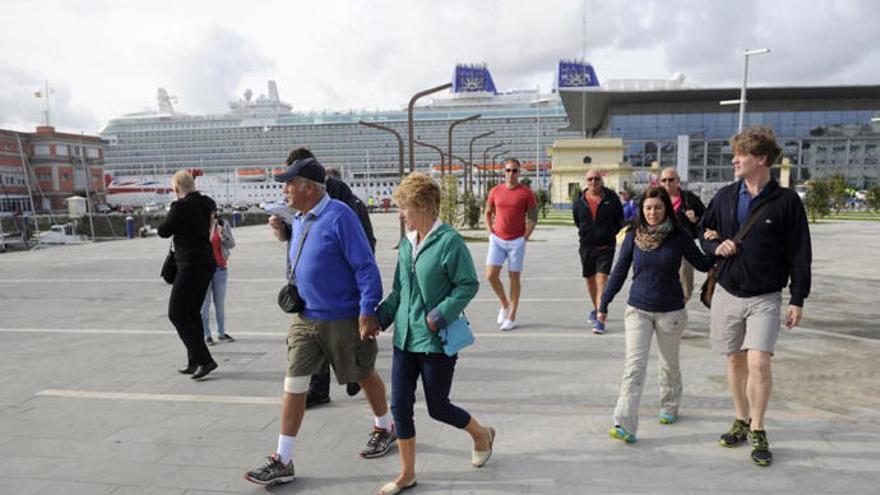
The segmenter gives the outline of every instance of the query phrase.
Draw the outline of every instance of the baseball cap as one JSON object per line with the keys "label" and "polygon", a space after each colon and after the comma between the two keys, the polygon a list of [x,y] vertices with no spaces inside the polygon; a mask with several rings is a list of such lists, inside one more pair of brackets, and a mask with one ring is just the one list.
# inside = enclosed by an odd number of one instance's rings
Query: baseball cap
{"label": "baseball cap", "polygon": [[298,159],[290,165],[282,172],[274,175],[275,182],[286,182],[298,177],[311,180],[320,183],[324,184],[326,174],[323,166],[313,157]]}

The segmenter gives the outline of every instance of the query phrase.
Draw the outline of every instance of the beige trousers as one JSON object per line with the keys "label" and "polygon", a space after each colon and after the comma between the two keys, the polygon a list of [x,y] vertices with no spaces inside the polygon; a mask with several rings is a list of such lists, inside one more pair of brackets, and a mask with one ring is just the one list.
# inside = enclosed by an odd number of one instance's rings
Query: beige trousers
{"label": "beige trousers", "polygon": [[677,415],[682,393],[682,383],[679,362],[679,350],[682,333],[687,323],[687,313],[685,309],[669,312],[649,312],[640,310],[628,305],[625,312],[625,339],[626,355],[619,395],[613,417],[614,425],[620,425],[633,434],[637,432],[639,417],[638,412],[645,379],[652,336],[657,335],[659,360],[658,381],[660,393],[661,411]]}

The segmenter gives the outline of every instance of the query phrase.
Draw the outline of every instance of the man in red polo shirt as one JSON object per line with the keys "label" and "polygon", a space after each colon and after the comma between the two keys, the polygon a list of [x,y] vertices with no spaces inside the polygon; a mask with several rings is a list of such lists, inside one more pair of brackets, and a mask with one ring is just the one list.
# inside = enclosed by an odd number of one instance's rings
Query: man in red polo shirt
{"label": "man in red polo shirt", "polygon": [[[486,224],[489,231],[489,245],[486,264],[486,277],[500,301],[501,307],[498,313],[497,322],[503,331],[514,330],[516,323],[516,317],[521,289],[520,274],[523,268],[525,245],[537,225],[537,204],[534,194],[528,186],[519,183],[521,164],[516,158],[510,158],[505,163],[505,183],[497,185],[489,193],[486,208]],[[505,260],[508,260],[508,271],[510,282],[510,292],[508,298],[500,278],[500,272]]]}

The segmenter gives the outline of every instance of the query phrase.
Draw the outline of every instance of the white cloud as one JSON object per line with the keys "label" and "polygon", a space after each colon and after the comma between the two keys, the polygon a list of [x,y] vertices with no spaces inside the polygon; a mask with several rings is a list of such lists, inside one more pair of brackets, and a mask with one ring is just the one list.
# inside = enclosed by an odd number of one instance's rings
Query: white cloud
{"label": "white cloud", "polygon": [[[455,62],[487,62],[500,90],[551,86],[556,60],[582,55],[583,2],[575,0],[480,0],[449,0],[441,3],[424,0],[268,0],[246,4],[231,1],[37,0],[5,4],[4,14],[18,22],[5,24],[0,36],[0,127],[30,128],[41,120],[40,102],[32,98],[33,84],[48,78],[58,92],[55,125],[68,130],[95,132],[111,117],[154,106],[157,86],[179,96],[178,109],[192,113],[219,113],[247,87],[264,93],[267,79],[277,79],[281,96],[298,110],[400,108],[414,92],[450,80]],[[793,0],[781,0],[774,3],[688,0],[589,1],[586,5],[587,58],[594,63],[599,78],[664,78],[679,70],[703,86],[738,85],[743,47],[771,47],[773,53],[756,59],[751,84],[880,84],[875,37],[880,30],[880,4],[869,0],[843,0],[830,4],[806,4]]]}

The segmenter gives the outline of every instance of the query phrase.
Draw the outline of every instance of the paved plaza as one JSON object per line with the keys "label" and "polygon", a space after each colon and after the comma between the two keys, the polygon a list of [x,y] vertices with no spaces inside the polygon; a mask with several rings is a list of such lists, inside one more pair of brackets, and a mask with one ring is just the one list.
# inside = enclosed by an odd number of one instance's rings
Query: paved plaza
{"label": "paved plaza", "polygon": [[[623,315],[627,286],[611,306],[608,335],[596,336],[587,329],[585,291],[577,255],[577,235],[574,227],[539,226],[528,248],[518,329],[502,334],[494,323],[497,304],[486,281],[467,311],[479,340],[460,355],[452,399],[498,431],[494,457],[484,469],[471,469],[468,434],[430,420],[420,394],[416,408],[418,488],[408,493],[831,493],[870,494],[880,488],[880,307],[876,298],[880,287],[880,222],[811,225],[814,242],[813,293],[806,303],[804,327],[781,335],[775,360],[775,389],[766,424],[776,462],[764,469],[751,464],[747,447],[724,449],[716,441],[734,418],[724,379],[724,359],[708,350],[707,313],[695,300],[689,303],[690,321],[681,352],[685,386],[680,422],[666,426],[657,423],[656,350],[652,350],[638,442],[630,446],[607,437],[623,364]],[[288,317],[277,308],[274,297],[283,281],[285,249],[264,225],[235,229],[237,244],[230,261],[226,330],[239,341],[210,348],[221,367],[202,383],[175,373],[185,360],[184,349],[166,316],[169,287],[157,276],[169,242],[154,238],[0,254],[0,494],[173,494],[266,493],[265,489],[242,480],[242,474],[272,452],[276,445]],[[398,474],[397,450],[385,458],[364,461],[356,455],[367,439],[373,418],[362,396],[347,398],[344,387],[332,386],[332,403],[307,412],[296,446],[296,483],[271,489],[271,493],[371,494]],[[378,260],[387,293],[396,261],[397,216],[377,213]],[[390,380],[390,337],[382,335],[377,366],[386,383]],[[473,241],[470,245],[481,278],[487,243]]]}

